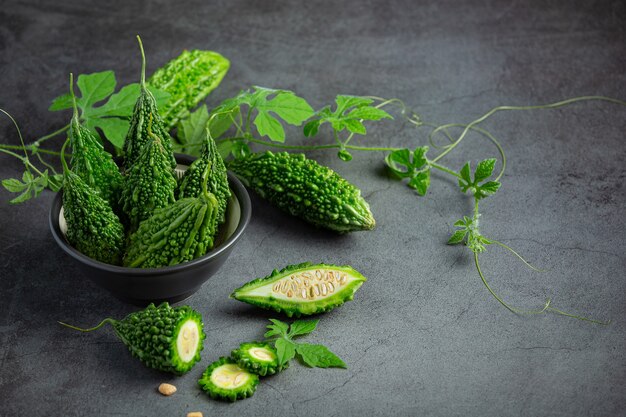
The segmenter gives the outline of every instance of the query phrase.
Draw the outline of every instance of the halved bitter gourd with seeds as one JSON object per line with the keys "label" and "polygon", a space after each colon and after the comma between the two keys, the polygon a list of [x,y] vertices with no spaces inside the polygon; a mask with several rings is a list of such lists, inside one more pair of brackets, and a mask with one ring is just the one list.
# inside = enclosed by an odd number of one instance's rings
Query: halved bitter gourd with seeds
{"label": "halved bitter gourd with seeds", "polygon": [[240,367],[258,375],[263,376],[272,375],[287,367],[279,365],[278,357],[276,351],[267,343],[248,342],[250,343],[242,343],[239,348],[232,351],[231,356],[237,363]]}
{"label": "halved bitter gourd with seeds", "polygon": [[279,271],[275,270],[267,277],[256,279],[235,290],[230,297],[262,308],[269,309],[284,313],[289,317],[315,314],[329,311],[341,305],[345,302],[353,299],[354,294],[366,280],[364,276],[350,266],[339,266],[328,264],[312,264],[310,262],[289,266]]}
{"label": "halved bitter gourd with seeds", "polygon": [[253,395],[255,391],[259,381],[258,375],[248,372],[237,364],[233,359],[226,357],[222,357],[217,361],[209,365],[198,382],[201,388],[205,391],[214,399],[229,401],[233,402],[240,399],[244,399]]}

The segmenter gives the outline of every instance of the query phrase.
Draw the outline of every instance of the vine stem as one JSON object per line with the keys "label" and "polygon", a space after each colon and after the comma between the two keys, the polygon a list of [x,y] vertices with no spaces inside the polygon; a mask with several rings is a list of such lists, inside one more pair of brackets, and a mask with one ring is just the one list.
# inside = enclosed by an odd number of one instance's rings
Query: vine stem
{"label": "vine stem", "polygon": [[[471,128],[485,120],[492,115],[500,111],[521,110],[553,109],[579,102],[595,100],[603,101],[626,106],[626,101],[603,96],[580,96],[582,97],[577,97],[543,105],[523,106],[501,106],[495,107],[477,119],[466,125],[460,136],[459,136],[455,142],[450,145],[441,153],[432,160],[436,162],[445,156],[461,142]],[[431,134],[434,134],[444,129],[443,125],[435,129]]]}
{"label": "vine stem", "polygon": [[105,319],[96,326],[95,327],[84,329],[86,328],[81,328],[59,321],[58,322],[58,323],[66,327],[82,332],[89,332],[97,330],[106,324],[109,324],[114,325],[116,321],[116,320],[110,318],[106,318],[108,319]]}
{"label": "vine stem", "polygon": [[[60,156],[60,152],[44,149],[33,147],[33,145],[26,145],[25,149],[33,154],[42,153],[50,155],[59,156]],[[0,144],[0,149],[13,150],[20,150],[24,149],[22,147],[18,145],[14,145]]]}
{"label": "vine stem", "polygon": [[32,144],[26,146],[29,147],[38,147],[40,144],[49,139],[55,137],[60,134],[68,130],[70,126],[69,123],[61,128],[51,133],[41,137],[33,142]]}
{"label": "vine stem", "polygon": [[28,170],[32,169],[37,173],[40,175],[44,175],[43,174],[36,166],[32,164],[28,158],[20,155],[8,150],[0,148],[0,152],[13,156],[22,161]]}

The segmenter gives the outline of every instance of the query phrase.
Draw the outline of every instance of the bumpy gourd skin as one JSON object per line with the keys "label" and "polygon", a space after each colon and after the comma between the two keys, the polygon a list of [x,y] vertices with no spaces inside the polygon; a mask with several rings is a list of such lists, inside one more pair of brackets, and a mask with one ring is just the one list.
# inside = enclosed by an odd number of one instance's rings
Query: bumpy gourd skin
{"label": "bumpy gourd skin", "polygon": [[328,168],[306,158],[303,154],[274,153],[270,151],[231,161],[227,167],[261,196],[283,210],[317,226],[341,232],[374,229],[375,221],[368,204],[363,198],[358,188]]}
{"label": "bumpy gourd skin", "polygon": [[71,164],[73,172],[83,179],[89,186],[99,192],[102,197],[114,208],[117,208],[118,202],[123,180],[122,176],[110,153],[106,152],[99,139],[79,122],[77,109],[75,108],[74,115],[71,121],[68,136],[71,142],[72,152]]}
{"label": "bumpy gourd skin", "polygon": [[[287,367],[288,363],[284,366],[279,365],[278,357],[274,348],[267,343],[250,342],[248,343],[242,343],[239,348],[232,351],[231,356],[237,363],[242,368],[252,373],[262,376],[272,375]],[[254,353],[255,349],[261,352],[262,358],[259,357],[259,353]]]}
{"label": "bumpy gourd skin", "polygon": [[230,63],[226,58],[215,52],[209,51],[193,50],[183,52],[180,56],[169,62],[154,73],[147,82],[152,86],[170,94],[169,102],[161,109],[164,125],[170,130],[193,109],[201,101],[218,86],[229,69]]}
{"label": "bumpy gourd skin", "polygon": [[175,201],[174,193],[177,186],[177,182],[170,164],[168,152],[162,145],[161,140],[156,136],[152,136],[146,144],[138,158],[128,171],[123,187],[120,202],[128,221],[131,232],[137,230],[141,221],[150,218],[156,209],[167,206]]}
{"label": "bumpy gourd skin", "polygon": [[[233,359],[226,357],[222,357],[217,361],[209,365],[198,382],[200,386],[211,398],[219,400],[235,402],[240,399],[244,399],[253,395],[259,382],[258,375],[248,372],[238,366]],[[248,380],[243,385],[233,388],[218,386],[211,378],[214,372],[224,365],[232,365],[236,372]]]}
{"label": "bumpy gourd skin", "polygon": [[355,293],[367,279],[352,267],[327,264],[313,264],[307,262],[288,266],[279,271],[275,270],[268,276],[251,281],[234,291],[229,297],[265,309],[273,310],[289,317],[316,314],[327,312],[353,299]]}
{"label": "bumpy gourd skin", "polygon": [[116,265],[120,264],[124,246],[124,229],[119,219],[114,213],[110,205],[95,190],[91,188],[77,175],[65,168],[64,172],[63,195],[63,209],[67,227],[66,237],[69,243],[80,252],[93,259],[106,263]]}
{"label": "bumpy gourd skin", "polygon": [[176,265],[202,256],[213,247],[215,235],[217,231],[217,214],[218,204],[213,194],[202,194],[195,198],[185,198],[163,208],[156,210],[150,218],[141,222],[138,231],[130,236],[130,243],[124,261],[124,266],[147,268],[156,268],[166,266]]}
{"label": "bumpy gourd skin", "polygon": [[218,222],[223,223],[225,219],[225,214],[228,202],[231,194],[228,182],[227,171],[223,159],[217,150],[215,142],[207,131],[200,158],[195,160],[185,172],[181,181],[178,191],[178,198],[195,197],[202,193],[202,187],[203,177],[208,167],[209,167],[207,187],[209,192],[214,194],[218,202]]}
{"label": "bumpy gourd skin", "polygon": [[[201,315],[188,306],[184,306],[173,308],[166,302],[156,307],[152,303],[144,310],[132,313],[120,321],[110,320],[117,334],[127,347],[133,356],[141,360],[147,366],[162,371],[180,375],[190,370],[200,359],[200,352],[203,348],[203,341],[206,337],[203,328],[203,324]],[[186,363],[180,356],[177,346],[177,338],[183,324],[190,320],[194,321],[199,331],[198,347],[194,356]]]}

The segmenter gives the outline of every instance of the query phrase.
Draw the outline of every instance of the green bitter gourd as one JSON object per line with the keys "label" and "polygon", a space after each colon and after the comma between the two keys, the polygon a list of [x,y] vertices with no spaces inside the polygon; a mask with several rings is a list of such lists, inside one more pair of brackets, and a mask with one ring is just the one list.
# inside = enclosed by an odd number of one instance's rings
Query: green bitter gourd
{"label": "green bitter gourd", "polygon": [[174,128],[178,122],[189,114],[189,110],[195,107],[218,86],[229,69],[230,61],[218,53],[211,51],[194,50],[190,51],[184,50],[182,54],[159,69],[148,79],[148,84],[170,94],[167,104],[160,110],[165,126],[169,129]]}
{"label": "green bitter gourd", "polygon": [[67,227],[66,237],[69,243],[80,252],[98,261],[119,266],[122,257],[124,242],[124,229],[119,219],[112,209],[108,202],[104,199],[79,176],[70,170],[65,159],[65,149],[69,141],[68,139],[62,148],[61,155],[64,176],[63,185],[63,214]]}
{"label": "green bitter gourd", "polygon": [[290,214],[301,218],[317,226],[341,232],[374,229],[375,221],[368,204],[363,198],[359,189],[329,168],[321,165],[315,161],[306,158],[304,154],[274,153],[268,151],[231,161],[228,166],[241,180],[256,191],[259,195]]}
{"label": "green bitter gourd", "polygon": [[194,259],[203,255],[213,247],[218,224],[217,219],[218,203],[213,194],[207,192],[205,178],[202,194],[194,198],[185,198],[158,210],[148,219],[141,222],[138,230],[130,236],[130,241],[124,261],[124,266],[147,268],[155,268],[174,265]]}
{"label": "green bitter gourd", "polygon": [[172,150],[171,138],[165,126],[158,110],[155,98],[146,86],[145,75],[146,60],[141,39],[137,36],[140,47],[142,58],[142,65],[140,85],[140,95],[136,102],[130,122],[130,127],[124,142],[123,148],[124,158],[124,167],[126,171],[134,164],[139,157],[145,144],[150,141],[152,136],[158,136],[167,155],[172,169],[176,167],[176,162]]}
{"label": "green bitter gourd", "polygon": [[217,150],[215,142],[207,129],[205,141],[202,150],[201,157],[195,160],[185,172],[178,189],[178,198],[195,197],[199,195],[202,191],[202,180],[205,170],[210,166],[208,177],[208,191],[214,194],[218,202],[219,207],[218,214],[218,219],[220,223],[224,222],[227,205],[231,194],[228,181],[227,172],[223,159]]}
{"label": "green bitter gourd", "polygon": [[209,365],[198,382],[201,388],[208,393],[211,398],[221,400],[234,402],[240,399],[244,399],[253,395],[259,382],[259,377],[255,374],[247,371],[239,366],[233,359],[226,357],[222,357],[217,361]]}
{"label": "green bitter gourd", "polygon": [[252,373],[262,376],[272,375],[287,367],[288,363],[284,367],[280,366],[276,350],[267,343],[250,342],[248,343],[242,343],[239,348],[232,351],[231,356],[237,363],[242,368]]}
{"label": "green bitter gourd", "polygon": [[329,311],[341,305],[345,302],[353,299],[355,293],[366,280],[364,276],[350,266],[339,266],[328,264],[312,264],[308,262],[300,264],[288,266],[281,270],[274,270],[269,276],[253,280],[234,291],[230,297],[265,309],[269,309],[284,313],[289,317],[321,313]]}
{"label": "green bitter gourd", "polygon": [[95,331],[107,323],[112,325],[117,335],[128,348],[132,355],[151,368],[179,375],[188,372],[200,359],[200,355],[205,337],[201,315],[189,306],[184,306],[173,308],[166,302],[156,307],[153,303],[143,310],[129,314],[126,318],[119,320],[108,318],[92,329],[84,329],[62,323],[66,327],[85,332]]}
{"label": "green bitter gourd", "polygon": [[73,116],[71,120],[68,135],[72,149],[71,165],[72,171],[84,180],[90,187],[99,192],[102,197],[110,204],[112,208],[117,208],[121,188],[123,179],[118,167],[114,161],[111,154],[105,151],[103,146],[98,138],[80,123],[76,101],[73,88],[73,76],[70,74],[70,90],[73,106]]}

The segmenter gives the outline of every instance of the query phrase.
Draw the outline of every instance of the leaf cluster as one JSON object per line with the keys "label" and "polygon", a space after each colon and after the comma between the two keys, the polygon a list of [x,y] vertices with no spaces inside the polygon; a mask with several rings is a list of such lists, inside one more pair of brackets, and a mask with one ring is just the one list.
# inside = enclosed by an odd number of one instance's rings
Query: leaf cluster
{"label": "leaf cluster", "polygon": [[385,158],[386,164],[392,174],[398,179],[409,178],[408,186],[416,190],[419,195],[424,196],[430,185],[430,166],[426,154],[429,150],[428,146],[417,147],[414,151],[407,149],[402,149],[391,152]]}

